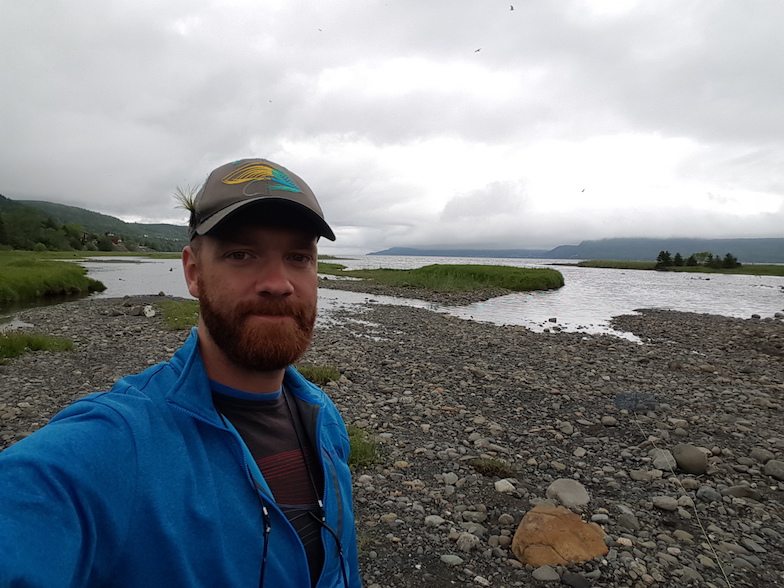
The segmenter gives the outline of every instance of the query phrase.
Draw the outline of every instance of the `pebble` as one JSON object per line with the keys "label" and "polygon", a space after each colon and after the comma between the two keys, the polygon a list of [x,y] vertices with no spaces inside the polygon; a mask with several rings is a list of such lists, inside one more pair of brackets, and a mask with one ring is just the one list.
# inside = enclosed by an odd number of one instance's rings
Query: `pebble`
{"label": "pebble", "polygon": [[561,478],[551,483],[548,487],[545,493],[546,497],[554,499],[561,503],[566,508],[579,510],[590,502],[590,497],[586,489],[581,483],[576,480],[567,478]]}
{"label": "pebble", "polygon": [[784,461],[776,460],[771,459],[765,463],[764,472],[766,475],[778,480],[784,481]]}
{"label": "pebble", "polygon": [[546,565],[535,568],[532,574],[533,578],[541,582],[559,582],[561,578],[557,571],[548,565]]}
{"label": "pebble", "polygon": [[657,508],[668,511],[675,511],[678,507],[678,503],[677,499],[670,496],[654,496],[652,500],[654,506]]}
{"label": "pebble", "polygon": [[699,475],[704,474],[708,466],[707,454],[694,445],[682,443],[676,445],[672,448],[671,453],[676,462],[678,469],[689,474]]}
{"label": "pebble", "polygon": [[[544,573],[554,585],[582,586],[572,573],[599,588],[725,584],[700,528],[705,528],[737,586],[778,585],[784,565],[784,480],[776,477],[784,452],[784,321],[735,319],[710,315],[648,310],[612,319],[612,328],[636,334],[643,344],[608,336],[566,332],[534,333],[517,326],[502,327],[449,317],[426,309],[371,304],[334,313],[328,326],[319,326],[303,364],[336,366],[343,377],[326,388],[349,425],[359,425],[380,447],[380,461],[356,470],[354,489],[362,584],[379,588],[459,585],[530,586]],[[24,311],[19,318],[40,332],[73,337],[74,352],[24,354],[0,369],[0,448],[9,445],[45,424],[57,410],[78,397],[109,387],[117,378],[169,358],[188,333],[163,329],[161,314],[130,316],[116,299],[94,299]],[[511,552],[511,540],[524,513],[547,498],[547,489],[560,478],[578,482],[590,497],[584,518],[604,528],[609,554],[588,562],[541,571],[521,565]],[[688,475],[676,460],[675,446],[687,443],[707,455],[707,470]],[[645,407],[632,412],[617,401],[621,394],[648,394]],[[470,295],[437,295],[427,301],[454,304],[475,302]],[[480,473],[475,467],[479,460],[499,465],[498,472]],[[155,303],[140,296],[133,307]]]}

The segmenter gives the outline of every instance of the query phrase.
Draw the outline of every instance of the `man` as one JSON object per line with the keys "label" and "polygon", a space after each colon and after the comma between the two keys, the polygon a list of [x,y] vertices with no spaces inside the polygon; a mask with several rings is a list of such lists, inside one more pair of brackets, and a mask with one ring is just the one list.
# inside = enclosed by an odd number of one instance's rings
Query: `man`
{"label": "man", "polygon": [[309,344],[317,310],[317,238],[335,239],[311,190],[300,178],[279,165],[259,158],[222,165],[210,174],[191,205],[190,245],[183,250],[184,274],[190,293],[200,301],[199,325],[171,360],[117,382],[110,392],[90,395],[65,409],[39,431],[0,454],[0,586],[208,586],[212,587],[359,586],[346,428],[335,407],[325,394],[291,368]]}

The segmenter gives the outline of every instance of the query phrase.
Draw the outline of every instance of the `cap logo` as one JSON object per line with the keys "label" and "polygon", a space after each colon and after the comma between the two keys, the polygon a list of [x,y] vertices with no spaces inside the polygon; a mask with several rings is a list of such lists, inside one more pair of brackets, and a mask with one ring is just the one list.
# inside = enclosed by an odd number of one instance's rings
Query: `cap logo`
{"label": "cap logo", "polygon": [[301,192],[301,190],[289,176],[280,170],[274,168],[269,165],[260,163],[248,163],[238,168],[225,176],[221,181],[225,184],[239,184],[247,182],[260,181],[269,181],[268,188],[273,190],[277,190],[293,192]]}

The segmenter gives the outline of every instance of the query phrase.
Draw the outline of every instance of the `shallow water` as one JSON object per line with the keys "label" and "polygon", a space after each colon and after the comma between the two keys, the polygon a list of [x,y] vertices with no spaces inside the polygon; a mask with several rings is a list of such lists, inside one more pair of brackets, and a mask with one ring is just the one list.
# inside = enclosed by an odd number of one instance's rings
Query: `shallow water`
{"label": "shallow water", "polygon": [[[353,269],[386,267],[408,269],[436,263],[453,264],[491,264],[518,267],[554,267],[563,273],[566,285],[559,290],[517,293],[462,307],[439,306],[425,301],[371,295],[325,288],[320,288],[319,301],[322,324],[329,324],[331,310],[359,305],[368,302],[413,306],[446,313],[465,319],[502,324],[522,325],[535,331],[557,328],[566,331],[619,334],[609,329],[608,322],[614,316],[631,313],[640,308],[656,308],[748,318],[754,313],[766,318],[784,310],[784,277],[742,275],[698,274],[552,266],[554,260],[450,258],[394,256],[360,256],[355,258],[335,261]],[[182,276],[181,262],[177,259],[119,258],[98,258],[81,262],[88,270],[88,275],[103,282],[108,290],[92,295],[101,298],[164,293],[168,295],[190,298]],[[0,322],[9,322],[17,309],[10,312],[3,309],[0,313]]]}

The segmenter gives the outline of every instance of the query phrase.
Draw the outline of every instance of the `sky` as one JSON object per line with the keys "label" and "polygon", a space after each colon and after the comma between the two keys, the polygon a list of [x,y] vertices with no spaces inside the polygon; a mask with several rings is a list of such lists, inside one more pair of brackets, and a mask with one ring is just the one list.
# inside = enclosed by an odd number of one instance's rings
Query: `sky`
{"label": "sky", "polygon": [[778,0],[352,0],[67,0],[55,2],[0,1],[0,194],[16,200],[44,200],[86,208],[130,221],[186,224],[187,216],[172,197],[176,189],[200,185],[215,166],[244,157],[266,157],[303,177],[318,197],[338,241],[321,243],[321,252],[360,254],[396,246],[548,249],[585,240],[617,237],[784,238],[784,4]]}

